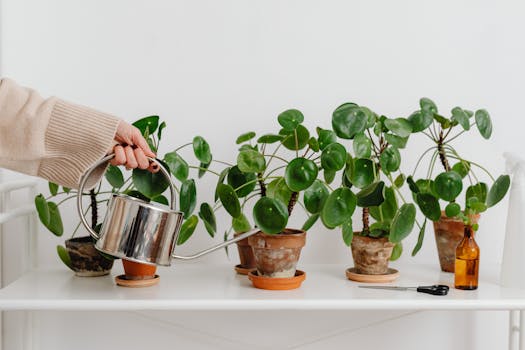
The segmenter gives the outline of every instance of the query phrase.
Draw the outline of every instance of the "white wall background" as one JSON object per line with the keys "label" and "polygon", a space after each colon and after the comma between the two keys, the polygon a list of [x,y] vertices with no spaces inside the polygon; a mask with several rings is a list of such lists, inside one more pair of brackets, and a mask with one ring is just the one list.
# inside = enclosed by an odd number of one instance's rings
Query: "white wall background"
{"label": "white wall background", "polygon": [[[269,132],[276,130],[276,115],[288,108],[299,108],[305,115],[307,125],[329,127],[333,109],[343,102],[353,101],[391,117],[406,116],[417,108],[420,96],[432,97],[444,114],[457,105],[470,109],[487,108],[493,117],[494,131],[491,141],[484,141],[475,130],[456,144],[466,158],[476,159],[497,174],[504,170],[503,151],[510,150],[520,153],[522,148],[521,104],[525,79],[524,3],[512,0],[492,1],[332,1],[150,0],[73,1],[59,0],[2,0],[0,50],[1,73],[48,96],[54,95],[117,115],[129,121],[145,115],[158,114],[168,123],[160,153],[167,152],[201,134],[210,142],[215,159],[232,160],[235,137],[245,131]],[[351,257],[338,232],[327,230],[318,225],[309,232],[302,263],[339,263],[343,267],[351,265]],[[504,202],[483,216],[478,241],[482,251],[482,266],[501,262],[506,206]],[[504,341],[506,324],[504,315],[490,316],[486,313],[476,317],[472,326],[466,326],[463,317],[444,317],[443,328],[468,330],[473,337],[485,337],[489,318],[503,320],[490,339]],[[422,252],[415,259],[409,256],[417,234],[405,241],[406,252],[399,263],[429,263],[439,267],[430,225]],[[42,265],[60,264],[54,253],[54,246],[62,241],[41,230],[39,260]],[[181,251],[189,253],[213,243],[201,227]],[[401,333],[420,325],[422,315],[388,322]],[[201,199],[211,200],[216,179],[207,175],[202,183]],[[201,258],[200,263],[228,263],[226,256],[220,252]],[[424,137],[416,137],[408,144],[412,154],[428,146]],[[107,319],[120,318],[126,327],[141,321],[116,314]],[[45,332],[52,340],[65,331],[63,325]],[[75,225],[74,211],[70,208],[63,211],[72,213],[66,221],[67,228]],[[364,336],[353,334],[352,342],[365,347]],[[473,349],[492,349],[490,340],[478,343]],[[414,164],[416,155],[405,154],[407,164]],[[299,213],[292,221],[298,225],[306,218]],[[170,332],[158,335],[167,345]],[[5,173],[4,179],[16,178],[19,174]],[[65,341],[53,347],[59,350],[68,346]],[[232,264],[238,261],[232,249]],[[454,339],[458,340],[461,334],[453,331]]]}

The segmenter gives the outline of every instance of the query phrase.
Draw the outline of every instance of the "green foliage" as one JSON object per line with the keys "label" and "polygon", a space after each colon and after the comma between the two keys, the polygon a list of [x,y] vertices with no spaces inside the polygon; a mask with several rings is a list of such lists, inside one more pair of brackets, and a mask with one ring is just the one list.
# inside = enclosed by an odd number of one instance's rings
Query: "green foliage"
{"label": "green foliage", "polygon": [[263,197],[258,200],[253,209],[253,215],[256,225],[264,232],[268,234],[277,234],[283,231],[288,221],[288,212],[286,206],[280,201],[267,197]]}

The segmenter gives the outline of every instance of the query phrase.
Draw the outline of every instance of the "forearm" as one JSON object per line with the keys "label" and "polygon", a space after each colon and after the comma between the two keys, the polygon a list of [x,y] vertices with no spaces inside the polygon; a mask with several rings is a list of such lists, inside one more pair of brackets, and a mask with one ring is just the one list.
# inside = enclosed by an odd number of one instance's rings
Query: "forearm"
{"label": "forearm", "polygon": [[[0,167],[4,167],[30,175],[36,175],[67,187],[77,187],[81,176],[89,166],[105,155],[112,145],[119,119],[110,115],[85,107],[69,103],[54,97],[45,99],[33,90],[22,87],[8,79],[1,79],[0,84]],[[102,175],[100,171],[88,185],[92,185]]]}

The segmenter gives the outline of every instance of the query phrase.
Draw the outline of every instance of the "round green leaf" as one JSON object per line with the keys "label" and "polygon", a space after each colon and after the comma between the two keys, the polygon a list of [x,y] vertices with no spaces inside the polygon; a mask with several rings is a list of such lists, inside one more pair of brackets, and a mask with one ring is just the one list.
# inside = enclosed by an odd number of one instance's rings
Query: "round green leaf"
{"label": "round green leaf", "polygon": [[487,198],[487,207],[491,207],[495,205],[504,198],[510,186],[510,177],[507,175],[500,175],[491,187],[488,193]]}
{"label": "round green leaf", "polygon": [[238,169],[245,173],[262,173],[266,168],[266,162],[264,156],[260,153],[256,151],[252,150],[244,150],[238,154],[237,161]]}
{"label": "round green leaf", "polygon": [[267,234],[276,234],[282,232],[286,226],[288,221],[288,214],[287,207],[280,201],[267,197],[263,197],[258,200],[253,209],[253,216],[257,227]]}
{"label": "round green leaf", "polygon": [[184,214],[184,218],[188,218],[192,213],[195,208],[196,204],[196,190],[195,181],[192,179],[188,179],[183,182],[181,186],[180,193],[180,209]]}
{"label": "round green leaf", "polygon": [[217,230],[216,219],[213,209],[208,203],[202,203],[200,207],[199,216],[204,223],[206,229],[208,233],[211,237],[213,237]]}
{"label": "round green leaf", "polygon": [[425,219],[424,223],[423,224],[420,229],[417,242],[412,252],[412,256],[414,256],[418,253],[422,246],[425,234],[425,232],[427,220]]}
{"label": "round green leaf", "polygon": [[474,185],[468,187],[466,193],[466,199],[465,197],[466,203],[472,197],[476,197],[480,201],[484,203],[486,202],[487,197],[488,187],[485,183],[481,182]]}
{"label": "round green leaf", "polygon": [[48,184],[51,195],[53,195],[53,196],[57,195],[59,187],[58,185],[52,182],[49,182]]}
{"label": "round green leaf", "polygon": [[337,142],[337,136],[334,131],[330,130],[326,130],[318,127],[317,129],[319,148],[321,151],[323,150],[329,145],[333,143]]}
{"label": "round green leaf", "polygon": [[353,166],[351,166],[347,169],[350,174],[350,182],[355,186],[360,189],[364,188],[373,182],[375,177],[374,174],[374,168],[372,160],[368,159],[355,159],[353,162]]}
{"label": "round green leaf", "polygon": [[450,120],[440,115],[436,114],[434,114],[434,120],[435,120],[441,125],[442,129],[447,129],[454,125],[450,122]]}
{"label": "round green leaf", "polygon": [[384,135],[387,142],[393,146],[399,149],[401,149],[405,148],[408,141],[408,137],[403,137],[405,138],[392,134],[388,133]]}
{"label": "round green leaf", "polygon": [[379,206],[373,206],[369,207],[369,213],[375,220],[380,221],[390,222],[394,217],[398,209],[398,205],[396,197],[393,188],[389,187],[384,187],[384,199],[383,203]]}
{"label": "round green leaf", "polygon": [[245,173],[240,170],[237,165],[233,167],[228,170],[227,180],[228,184],[232,186],[235,190],[239,198],[245,197],[253,191],[256,185],[256,181],[257,177],[254,173]]}
{"label": "round green leaf", "polygon": [[200,163],[198,171],[198,178],[202,178],[206,173],[207,172],[210,165],[211,165],[211,161],[210,163]]}
{"label": "round green leaf", "polygon": [[241,214],[240,216],[236,218],[232,218],[232,226],[235,232],[237,233],[241,233],[249,231],[252,227],[248,220],[244,214]]}
{"label": "round green leaf", "polygon": [[40,194],[35,197],[35,204],[41,223],[45,226],[49,225],[50,219],[50,213],[49,208],[47,202],[45,198],[42,194]]}
{"label": "round green leaf", "polygon": [[424,130],[431,125],[433,121],[433,117],[432,115],[428,113],[424,113],[420,111],[416,111],[409,116],[408,119],[412,126],[412,132],[414,133],[419,132]]}
{"label": "round green leaf", "polygon": [[320,214],[318,213],[310,216],[304,224],[302,228],[302,230],[307,231],[316,223],[320,216]]}
{"label": "round green leaf", "polygon": [[60,245],[57,245],[56,247],[57,253],[61,261],[69,268],[73,270],[73,265],[72,267],[71,259],[67,250],[64,246]]}
{"label": "round green leaf", "polygon": [[140,131],[143,136],[147,137],[147,136],[152,134],[157,130],[159,121],[159,117],[157,116],[149,116],[141,119],[133,123],[133,126],[137,127]]}
{"label": "round green leaf", "polygon": [[254,132],[248,132],[239,136],[236,140],[236,144],[240,144],[244,142],[248,141],[252,139],[256,136],[256,133]]}
{"label": "round green leaf", "polygon": [[462,108],[458,107],[456,107],[451,110],[452,116],[451,120],[453,121],[457,121],[463,128],[463,129],[468,131],[470,128],[470,124],[469,117],[465,111]]}
{"label": "round green leaf", "polygon": [[106,180],[108,181],[113,188],[119,188],[123,186],[124,182],[124,178],[122,173],[119,167],[111,165],[107,168],[105,175]]}
{"label": "round green leaf", "polygon": [[341,169],[345,166],[346,162],[347,154],[346,150],[342,144],[336,143],[332,143],[323,150],[321,156],[321,165],[323,169],[327,170],[336,171]]}
{"label": "round green leaf", "polygon": [[392,251],[391,255],[389,259],[391,261],[396,261],[401,256],[403,251],[403,247],[401,242],[397,242],[399,243],[396,243]]}
{"label": "round green leaf", "polygon": [[460,178],[465,178],[468,174],[470,170],[470,163],[466,161],[461,161],[453,165],[451,170],[456,172],[457,173],[462,177]]}
{"label": "round green leaf", "polygon": [[407,137],[411,134],[412,130],[412,126],[410,122],[406,119],[402,118],[398,118],[394,119],[386,119],[384,122],[385,126],[391,131],[398,136],[403,138]]}
{"label": "round green leaf", "polygon": [[324,170],[323,173],[324,178],[326,183],[329,184],[330,184],[334,181],[336,173],[336,171],[328,170]]}
{"label": "round green leaf", "polygon": [[189,167],[186,161],[180,156],[175,152],[171,152],[164,155],[164,160],[168,165],[172,174],[180,181],[183,181],[187,179],[189,174]]}
{"label": "round green leaf", "polygon": [[[454,203],[456,202],[451,202],[446,206],[445,211],[447,217],[455,217],[460,214],[461,209],[459,205],[460,204]],[[433,220],[436,221],[438,220]]]}
{"label": "round green leaf", "polygon": [[400,188],[404,185],[405,179],[405,175],[403,174],[399,174],[394,181],[394,184],[396,188]]}
{"label": "round green leaf", "polygon": [[267,134],[268,135],[264,135],[258,138],[257,142],[259,143],[270,144],[281,141],[285,138],[284,137],[283,135],[279,135]]}
{"label": "round green leaf", "polygon": [[427,193],[418,193],[416,196],[416,201],[423,214],[428,218],[433,221],[439,221],[441,215],[441,211],[438,199],[432,195]]}
{"label": "round green leaf", "polygon": [[315,180],[313,184],[304,192],[304,204],[307,211],[313,214],[319,213],[322,209],[324,205],[329,194],[329,192],[325,185],[319,180]]}
{"label": "round green leaf", "polygon": [[230,170],[229,166],[228,168],[223,169],[219,175],[216,188],[214,197],[214,201],[217,201],[218,197],[218,186],[223,183]]}
{"label": "round green leaf", "polygon": [[209,144],[205,141],[205,139],[200,136],[196,136],[193,140],[193,150],[196,157],[200,162],[207,164],[211,162],[212,158]]}
{"label": "round green leaf", "polygon": [[357,205],[361,207],[367,207],[378,206],[382,204],[385,200],[384,191],[384,181],[380,181],[371,184],[356,194],[357,200]]}
{"label": "round green leaf", "polygon": [[317,177],[318,173],[318,169],[315,163],[311,160],[304,158],[300,157],[292,160],[287,166],[285,172],[285,177],[286,183],[291,190],[297,192],[304,190],[311,186]]}
{"label": "round green leaf", "polygon": [[463,187],[462,180],[461,176],[457,173],[453,171],[443,172],[437,176],[434,182],[434,188],[439,197],[447,201],[453,201],[461,192]]}
{"label": "round green leaf", "polygon": [[413,228],[415,222],[416,210],[415,206],[410,203],[406,204],[403,204],[398,211],[392,221],[390,234],[389,236],[389,240],[394,243],[400,242],[410,234]]}
{"label": "round green leaf", "polygon": [[290,130],[288,131],[294,130],[304,121],[304,117],[302,113],[298,110],[294,109],[289,109],[279,114],[278,119],[279,124],[286,130]]}
{"label": "round green leaf", "polygon": [[267,185],[267,191],[266,195],[270,198],[273,198],[279,200],[284,204],[287,205],[292,195],[292,192],[286,183],[284,177],[280,177],[275,179]]}
{"label": "round green leaf", "polygon": [[486,110],[482,109],[475,111],[475,118],[477,127],[480,133],[485,139],[489,139],[492,133],[492,123],[489,114]]}
{"label": "round green leaf", "polygon": [[434,114],[438,113],[438,111],[437,107],[433,101],[428,98],[424,97],[420,99],[420,104],[421,110],[427,114],[430,114],[431,116]]}
{"label": "round green leaf", "polygon": [[342,224],[342,235],[344,243],[348,246],[350,246],[352,242],[353,238],[353,233],[352,220],[350,219],[348,220]]}
{"label": "round green leaf", "polygon": [[332,127],[338,137],[346,139],[352,139],[356,135],[363,132],[365,130],[368,120],[367,116],[356,104],[350,103],[345,103],[337,108],[333,113],[332,118]]}
{"label": "round green leaf", "polygon": [[167,206],[169,206],[169,202],[167,198],[164,196],[162,194],[151,199],[151,201],[163,204]]}
{"label": "round green leaf", "polygon": [[181,245],[183,244],[191,237],[195,230],[198,223],[198,219],[197,216],[193,215],[187,219],[182,225],[180,231],[177,242],[177,245]]}
{"label": "round green leaf", "polygon": [[308,145],[312,151],[317,152],[320,150],[318,140],[314,137],[313,136],[309,138]]}
{"label": "round green leaf", "polygon": [[60,212],[58,207],[56,203],[52,202],[47,202],[48,207],[50,216],[49,223],[45,225],[47,229],[57,236],[62,236],[63,232],[63,225]]}
{"label": "round green leaf", "polygon": [[[151,199],[163,193],[170,185],[170,181],[160,172],[154,174],[146,170],[138,169],[138,168],[133,170],[132,175],[132,180],[135,188],[145,196]],[[169,167],[165,162],[159,161],[169,172]]]}
{"label": "round green leaf", "polygon": [[296,129],[291,132],[289,132],[283,129],[283,132],[285,136],[284,140],[282,142],[285,147],[290,150],[300,150],[304,148],[308,143],[310,136],[309,132],[303,125],[299,125]]}
{"label": "round green leaf", "polygon": [[158,140],[159,142],[162,138],[162,132],[165,127],[166,127],[166,123],[164,122],[162,122],[159,127],[157,133]]}
{"label": "round green leaf", "polygon": [[398,170],[401,162],[401,157],[399,152],[397,148],[392,146],[388,146],[382,153],[380,157],[380,162],[382,170],[387,173],[393,172]]}
{"label": "round green leaf", "polygon": [[327,199],[321,213],[322,220],[325,226],[329,228],[334,228],[342,224],[350,219],[356,207],[356,196],[347,187],[343,187],[337,189],[330,194]]}
{"label": "round green leaf", "polygon": [[230,215],[235,218],[241,216],[241,210],[239,200],[232,186],[225,184],[219,184],[217,189],[218,191],[219,198],[223,206]]}
{"label": "round green leaf", "polygon": [[371,154],[372,146],[371,140],[362,133],[355,136],[353,142],[353,148],[355,156],[355,157],[360,158],[370,158]]}

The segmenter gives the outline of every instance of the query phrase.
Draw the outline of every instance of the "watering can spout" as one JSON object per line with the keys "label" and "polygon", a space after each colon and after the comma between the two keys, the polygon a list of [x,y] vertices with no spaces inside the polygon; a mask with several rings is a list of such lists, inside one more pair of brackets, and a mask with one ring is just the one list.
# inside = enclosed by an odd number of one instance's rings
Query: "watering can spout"
{"label": "watering can spout", "polygon": [[261,230],[257,229],[250,230],[222,243],[202,251],[195,254],[194,255],[184,256],[172,254],[172,258],[184,260],[188,260],[195,259],[219,249],[227,246],[233,243],[237,242],[253,235],[259,232]]}

